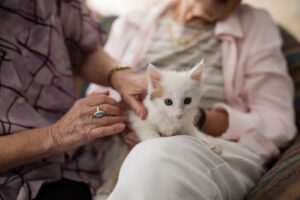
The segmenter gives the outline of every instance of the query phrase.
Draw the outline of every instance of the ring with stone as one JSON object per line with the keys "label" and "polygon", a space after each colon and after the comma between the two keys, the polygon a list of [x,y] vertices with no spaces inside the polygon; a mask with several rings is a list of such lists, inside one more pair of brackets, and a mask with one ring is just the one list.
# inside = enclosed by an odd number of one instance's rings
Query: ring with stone
{"label": "ring with stone", "polygon": [[96,118],[100,118],[105,116],[106,114],[104,111],[100,110],[99,106],[97,104],[97,108],[95,109],[97,109],[95,113],[94,111],[93,117]]}

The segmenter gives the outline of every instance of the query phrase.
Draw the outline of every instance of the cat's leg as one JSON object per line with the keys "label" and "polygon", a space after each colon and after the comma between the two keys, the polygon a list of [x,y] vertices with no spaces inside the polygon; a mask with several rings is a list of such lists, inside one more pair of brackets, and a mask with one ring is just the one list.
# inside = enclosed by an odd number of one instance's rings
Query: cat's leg
{"label": "cat's leg", "polygon": [[136,127],[134,131],[135,131],[136,134],[140,140],[141,141],[143,141],[156,138],[160,137],[160,135],[149,126],[145,125],[147,126],[140,126]]}
{"label": "cat's leg", "polygon": [[203,133],[197,130],[197,128],[193,126],[191,126],[184,129],[183,132],[184,134],[196,137],[197,139],[204,143],[213,151],[217,154],[220,155],[222,154],[222,149],[221,145],[213,141],[213,139],[207,136]]}
{"label": "cat's leg", "polygon": [[142,120],[138,117],[134,116],[130,116],[131,125],[132,129],[138,137],[140,141],[144,141],[146,140],[160,137],[159,133],[153,129],[153,127],[146,121]]}
{"label": "cat's leg", "polygon": [[108,155],[111,161],[112,162],[109,162],[104,171],[102,175],[103,184],[102,185],[97,191],[96,195],[93,200],[106,200],[114,188],[116,184],[117,181],[120,168],[127,155],[129,152],[127,145],[123,142],[121,138],[117,136],[114,136],[114,140],[113,147],[109,150],[112,152],[108,152]]}

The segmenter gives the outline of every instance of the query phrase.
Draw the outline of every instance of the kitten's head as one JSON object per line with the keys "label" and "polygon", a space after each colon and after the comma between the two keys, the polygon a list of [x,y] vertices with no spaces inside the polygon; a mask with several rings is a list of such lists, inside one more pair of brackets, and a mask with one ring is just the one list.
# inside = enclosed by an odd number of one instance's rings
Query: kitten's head
{"label": "kitten's head", "polygon": [[199,103],[202,93],[202,76],[204,68],[204,64],[202,60],[201,62],[191,69],[192,70],[179,72],[177,71],[159,71],[156,67],[151,64],[150,63],[147,70],[148,78],[148,97],[152,105],[165,114],[170,118],[174,120],[179,120],[183,118],[189,114],[193,110],[199,107]]}

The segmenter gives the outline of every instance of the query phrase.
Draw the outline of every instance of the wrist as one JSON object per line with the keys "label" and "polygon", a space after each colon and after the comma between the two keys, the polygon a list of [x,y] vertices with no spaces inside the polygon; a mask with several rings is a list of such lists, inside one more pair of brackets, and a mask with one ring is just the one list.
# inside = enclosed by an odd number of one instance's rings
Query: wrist
{"label": "wrist", "polygon": [[49,152],[53,153],[57,153],[64,152],[64,149],[63,149],[60,141],[58,135],[58,126],[56,124],[52,124],[54,125],[51,125],[46,128],[47,136],[46,142],[45,146]]}
{"label": "wrist", "polygon": [[119,73],[120,74],[121,71],[127,70],[131,70],[131,67],[130,67],[126,65],[120,65],[116,64],[118,65],[114,65],[114,67],[109,71],[107,79],[110,86],[114,88],[116,88],[116,85],[118,85],[114,82],[117,80],[116,77]]}

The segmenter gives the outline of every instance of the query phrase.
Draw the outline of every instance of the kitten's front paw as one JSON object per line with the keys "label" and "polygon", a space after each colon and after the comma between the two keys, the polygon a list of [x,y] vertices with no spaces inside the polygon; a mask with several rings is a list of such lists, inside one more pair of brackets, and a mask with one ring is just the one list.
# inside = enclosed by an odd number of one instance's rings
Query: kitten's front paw
{"label": "kitten's front paw", "polygon": [[207,138],[200,135],[197,135],[197,139],[205,144],[213,151],[217,154],[220,155],[222,154],[222,146],[220,144],[216,143],[213,141]]}
{"label": "kitten's front paw", "polygon": [[217,144],[218,143],[209,142],[208,144],[209,148],[217,154],[220,155],[222,154],[222,149],[221,145]]}

